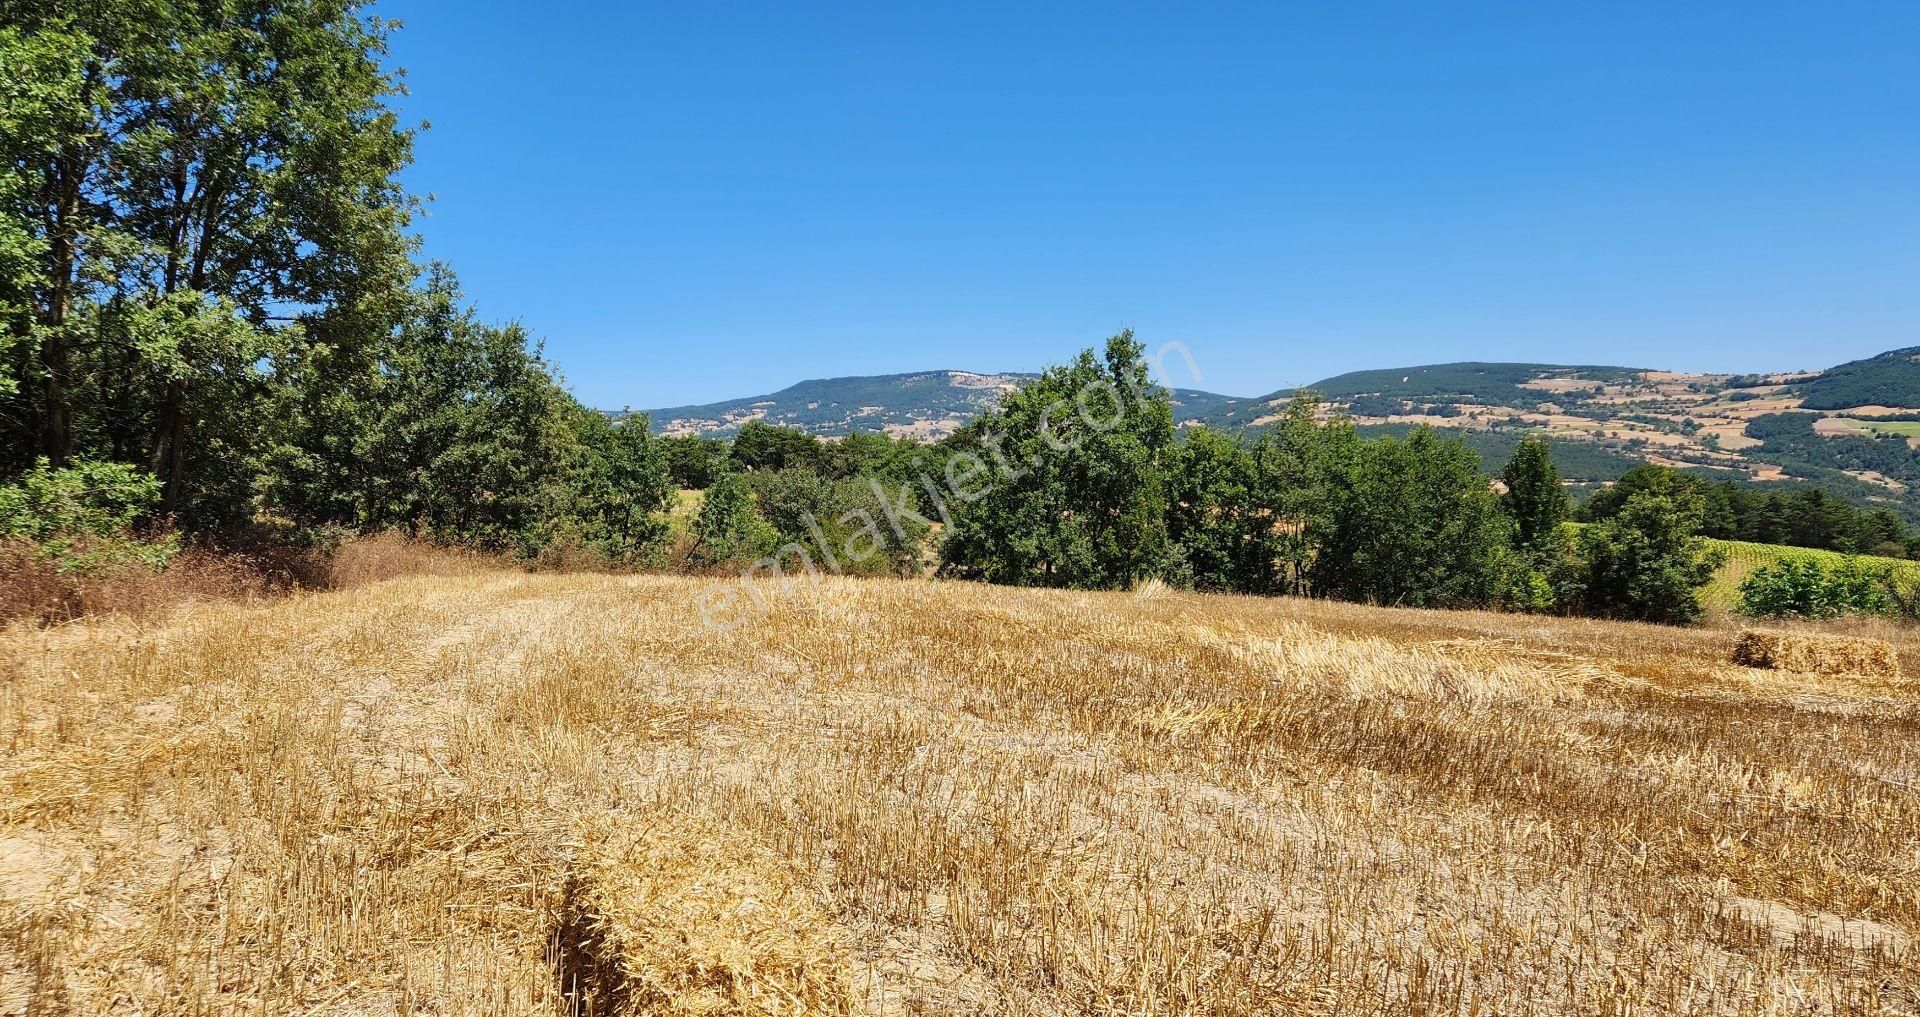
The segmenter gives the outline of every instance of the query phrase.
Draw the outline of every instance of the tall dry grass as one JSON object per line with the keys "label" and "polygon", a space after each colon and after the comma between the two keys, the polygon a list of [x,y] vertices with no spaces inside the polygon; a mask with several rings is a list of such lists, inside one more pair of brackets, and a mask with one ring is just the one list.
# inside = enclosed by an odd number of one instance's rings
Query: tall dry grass
{"label": "tall dry grass", "polygon": [[1727,663],[1727,632],[1182,594],[1079,594],[904,581],[802,583],[759,622],[717,632],[701,625],[697,598],[738,580],[477,573],[248,604],[205,604],[154,629],[120,618],[0,638],[0,1012],[544,1014],[1229,1014],[1914,1013],[1920,1001],[1920,700],[1850,676],[1751,671]]}
{"label": "tall dry grass", "polygon": [[0,624],[20,618],[44,623],[69,621],[91,615],[120,614],[149,620],[186,605],[216,601],[241,601],[284,595],[299,590],[345,589],[407,575],[469,575],[499,567],[499,562],[482,555],[384,533],[350,538],[331,547],[309,549],[269,544],[220,550],[189,546],[157,572],[134,564],[87,574],[66,573],[24,542],[0,542]]}

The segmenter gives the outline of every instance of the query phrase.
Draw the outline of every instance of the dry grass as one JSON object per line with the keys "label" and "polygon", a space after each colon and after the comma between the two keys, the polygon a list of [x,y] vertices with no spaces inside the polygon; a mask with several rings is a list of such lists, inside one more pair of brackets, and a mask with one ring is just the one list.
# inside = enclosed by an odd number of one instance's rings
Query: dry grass
{"label": "dry grass", "polygon": [[196,602],[248,600],[283,595],[301,589],[344,589],[408,575],[462,576],[498,568],[498,564],[483,556],[388,534],[352,538],[325,552],[267,545],[250,550],[185,549],[158,573],[133,565],[98,574],[64,575],[27,545],[0,542],[0,623],[22,618],[40,622],[64,622],[90,615],[117,614],[150,620]]}
{"label": "dry grass", "polygon": [[801,583],[761,621],[718,632],[701,626],[699,598],[739,580],[476,573],[245,604],[200,604],[158,626],[118,617],[0,636],[0,1013],[683,1014],[1384,1014],[1915,1013],[1920,1003],[1920,700],[1853,676],[1755,672],[1726,662],[1726,632],[1186,594],[1083,594],[891,581]]}
{"label": "dry grass", "polygon": [[1827,675],[1854,675],[1871,678],[1901,678],[1899,656],[1893,645],[1884,640],[1832,634],[1753,629],[1741,632],[1734,646],[1733,662],[1748,667],[1785,670]]}

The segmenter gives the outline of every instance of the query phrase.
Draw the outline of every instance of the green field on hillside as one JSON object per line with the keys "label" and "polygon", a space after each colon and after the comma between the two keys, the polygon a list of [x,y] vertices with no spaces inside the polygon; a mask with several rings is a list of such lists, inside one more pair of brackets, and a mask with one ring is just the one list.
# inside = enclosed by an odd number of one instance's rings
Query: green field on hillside
{"label": "green field on hillside", "polygon": [[1911,438],[1920,436],[1920,421],[1885,421],[1868,418],[1846,418],[1848,422],[1879,433],[1899,435]]}
{"label": "green field on hillside", "polygon": [[1740,584],[1758,568],[1781,561],[1812,559],[1831,566],[1837,566],[1852,557],[1858,557],[1867,562],[1887,565],[1896,569],[1920,574],[1920,562],[1875,556],[1850,556],[1834,551],[1738,541],[1703,538],[1705,543],[1726,552],[1727,560],[1712,582],[1702,593],[1702,600],[1709,608],[1733,610],[1740,602]]}

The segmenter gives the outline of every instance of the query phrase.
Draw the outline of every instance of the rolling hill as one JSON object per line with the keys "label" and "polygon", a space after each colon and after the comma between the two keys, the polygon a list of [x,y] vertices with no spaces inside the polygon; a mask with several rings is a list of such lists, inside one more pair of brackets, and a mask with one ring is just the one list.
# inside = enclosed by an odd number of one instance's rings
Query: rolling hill
{"label": "rolling hill", "polygon": [[[730,435],[752,418],[828,436],[859,432],[875,432],[922,439],[936,439],[952,433],[1008,392],[1038,375],[1018,373],[981,373],[953,370],[938,370],[915,373],[805,380],[774,393],[706,404],[649,410],[654,430],[664,434]],[[1197,421],[1211,418],[1246,400],[1190,389],[1172,390],[1181,421]]]}
{"label": "rolling hill", "polygon": [[1846,363],[1827,370],[1799,386],[1803,407],[1810,409],[1835,410],[1868,406],[1912,407],[1920,404],[1920,347],[1910,347],[1884,353],[1872,358]]}
{"label": "rolling hill", "polygon": [[[1556,463],[1571,484],[1598,487],[1642,462],[1673,466],[1774,490],[1819,485],[1856,503],[1890,506],[1920,522],[1920,347],[1912,347],[1806,374],[1750,375],[1685,373],[1619,366],[1465,362],[1351,372],[1308,385],[1368,433],[1393,435],[1423,424],[1457,432],[1494,471],[1526,434],[1542,433],[1554,440]],[[908,374],[809,380],[768,395],[652,411],[653,427],[662,433],[727,435],[753,418],[829,436],[865,430],[931,441],[954,431],[1034,375],[941,370]],[[1277,419],[1293,389],[1247,399],[1181,388],[1174,391],[1177,421],[1234,430],[1257,429]]]}

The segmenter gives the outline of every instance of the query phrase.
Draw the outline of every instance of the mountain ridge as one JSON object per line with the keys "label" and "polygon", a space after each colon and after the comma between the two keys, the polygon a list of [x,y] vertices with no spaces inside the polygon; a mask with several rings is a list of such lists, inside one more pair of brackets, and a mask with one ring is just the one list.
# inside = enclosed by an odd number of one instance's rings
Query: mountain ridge
{"label": "mountain ridge", "polygon": [[[1467,361],[1347,372],[1309,385],[1246,399],[1189,388],[1171,388],[1179,424],[1255,430],[1274,421],[1296,390],[1313,389],[1368,433],[1393,434],[1424,424],[1458,433],[1494,470],[1527,433],[1552,438],[1563,475],[1576,485],[1597,486],[1644,462],[1672,466],[1768,487],[1825,486],[1858,502],[1888,505],[1920,521],[1920,347],[1910,347],[1808,373],[1706,374],[1621,366]],[[1035,373],[939,370],[805,380],[765,395],[649,411],[655,432],[725,436],[753,418],[829,437],[863,430],[926,441],[952,434]]]}

